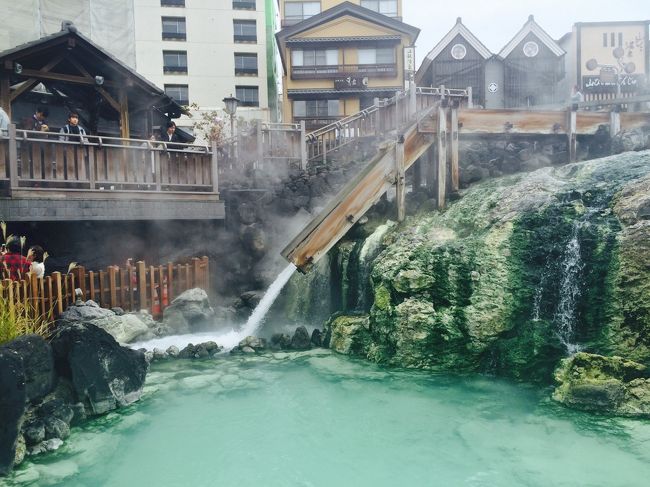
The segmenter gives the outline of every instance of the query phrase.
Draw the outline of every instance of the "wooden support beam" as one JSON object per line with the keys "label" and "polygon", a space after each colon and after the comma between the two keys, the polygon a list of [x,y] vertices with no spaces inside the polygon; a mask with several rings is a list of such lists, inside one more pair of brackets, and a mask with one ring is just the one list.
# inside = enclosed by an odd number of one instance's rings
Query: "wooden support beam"
{"label": "wooden support beam", "polygon": [[8,142],[9,154],[9,170],[10,190],[10,194],[14,189],[18,189],[18,158],[17,141],[16,124],[10,124],[8,128],[9,144]]}
{"label": "wooden support beam", "polygon": [[[29,78],[44,79],[56,81],[65,81],[71,83],[90,85],[96,85],[94,78],[90,79],[80,76],[59,73],[43,72],[38,70],[28,69],[23,69],[21,75]],[[117,83],[106,80],[104,82],[104,86],[112,87],[116,87]]]}
{"label": "wooden support beam", "polygon": [[621,130],[621,122],[620,111],[615,107],[610,113],[610,137],[614,138]]}
{"label": "wooden support beam", "polygon": [[121,138],[128,139],[130,136],[129,118],[128,99],[127,93],[125,89],[120,89],[119,93],[120,113],[120,122]]}
{"label": "wooden support beam", "polygon": [[[27,80],[11,94],[11,100],[12,102],[16,99],[23,93],[30,90],[40,82],[40,79],[31,78]],[[40,72],[49,72],[61,62],[64,58],[66,54],[60,54],[54,57],[53,59],[40,69]]]}
{"label": "wooden support beam", "polygon": [[116,112],[121,113],[121,107],[120,103],[113,98],[110,93],[103,88],[99,86],[96,86],[96,90],[111,106]]}
{"label": "wooden support beam", "polygon": [[406,191],[405,168],[404,137],[401,134],[395,147],[396,189],[397,220],[400,222],[404,221],[405,217],[405,201]]}
{"label": "wooden support beam", "polygon": [[575,162],[577,159],[577,112],[569,108],[567,116],[568,116],[568,120],[567,125],[568,128],[567,133],[569,153],[569,162]]}
{"label": "wooden support beam", "polygon": [[447,173],[447,145],[446,141],[447,137],[447,120],[444,107],[438,107],[438,125],[437,142],[437,176],[437,200],[438,208],[441,209],[445,207],[446,197]]}
{"label": "wooden support beam", "polygon": [[11,108],[10,85],[10,76],[9,72],[0,70],[0,107],[2,107],[7,114],[11,121]]}
{"label": "wooden support beam", "polygon": [[308,158],[307,153],[306,130],[306,125],[304,120],[300,120],[300,145],[301,163],[300,167],[303,171],[307,169],[307,162]]}
{"label": "wooden support beam", "polygon": [[[217,141],[213,140],[211,143],[211,164],[210,168],[211,172],[211,177],[212,189],[214,193],[218,193],[219,189],[218,158],[218,152]],[[157,185],[158,191],[160,191],[159,187],[160,183],[160,157],[157,157],[157,162],[156,175]]]}
{"label": "wooden support beam", "polygon": [[450,111],[450,156],[451,178],[451,191],[456,193],[459,189],[459,150],[458,117],[458,109],[454,106]]}

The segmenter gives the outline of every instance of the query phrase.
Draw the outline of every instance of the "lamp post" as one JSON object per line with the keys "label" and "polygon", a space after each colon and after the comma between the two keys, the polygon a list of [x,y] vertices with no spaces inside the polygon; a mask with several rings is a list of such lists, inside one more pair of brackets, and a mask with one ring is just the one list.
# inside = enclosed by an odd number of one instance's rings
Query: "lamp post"
{"label": "lamp post", "polygon": [[[231,137],[233,140],[231,148],[235,145],[234,135],[235,137],[234,126],[234,117],[238,106],[239,100],[231,95],[228,97],[226,97],[222,100],[225,106],[224,111],[229,115],[230,119],[230,129]],[[236,155],[236,151],[232,151],[232,155]]]}

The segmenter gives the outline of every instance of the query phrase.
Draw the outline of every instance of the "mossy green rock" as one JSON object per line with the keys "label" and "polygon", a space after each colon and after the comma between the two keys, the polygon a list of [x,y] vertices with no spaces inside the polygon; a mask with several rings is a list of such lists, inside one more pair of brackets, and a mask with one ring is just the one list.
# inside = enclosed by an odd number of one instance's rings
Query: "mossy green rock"
{"label": "mossy green rock", "polygon": [[576,348],[604,355],[616,355],[645,364],[650,363],[650,252],[650,152],[628,154],[490,180],[471,187],[443,211],[424,211],[387,231],[382,240],[383,250],[372,264],[370,276],[374,300],[370,310],[367,345],[354,349],[376,362],[400,366],[493,372],[519,379],[551,383],[556,364]]}
{"label": "mossy green rock", "polygon": [[330,344],[330,348],[339,353],[351,355],[365,356],[370,343],[369,322],[369,317],[367,316],[338,316],[329,323],[329,333],[331,333]]}
{"label": "mossy green rock", "polygon": [[562,360],[555,372],[555,379],[558,385],[553,394],[553,399],[567,406],[581,410],[629,416],[650,417],[650,372],[644,365],[615,356],[611,357],[585,353],[578,353],[572,357]]}

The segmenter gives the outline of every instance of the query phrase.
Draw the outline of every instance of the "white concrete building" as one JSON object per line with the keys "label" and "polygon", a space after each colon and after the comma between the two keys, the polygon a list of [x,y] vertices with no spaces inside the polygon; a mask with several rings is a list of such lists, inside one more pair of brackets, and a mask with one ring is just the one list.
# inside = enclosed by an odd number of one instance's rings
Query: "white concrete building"
{"label": "white concrete building", "polygon": [[[270,4],[269,16],[274,17],[274,1],[260,0],[134,0],[136,67],[137,71],[160,87],[182,104],[196,104],[203,110],[223,109],[222,99],[232,94],[241,101],[236,115],[249,119],[271,120],[267,70],[268,57],[267,43],[268,35],[266,6]],[[191,125],[192,120],[181,120],[178,125]],[[275,94],[271,94],[273,107]]]}

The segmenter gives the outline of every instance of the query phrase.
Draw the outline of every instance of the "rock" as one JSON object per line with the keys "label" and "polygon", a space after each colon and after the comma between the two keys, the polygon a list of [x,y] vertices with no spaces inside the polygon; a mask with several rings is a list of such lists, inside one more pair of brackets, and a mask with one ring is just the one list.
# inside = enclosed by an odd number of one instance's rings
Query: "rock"
{"label": "rock", "polygon": [[649,148],[648,144],[650,140],[642,128],[637,128],[636,129],[624,130],[615,135],[612,139],[611,144],[611,149],[613,153],[617,154],[630,151],[640,151]]}
{"label": "rock", "polygon": [[44,424],[46,439],[50,439],[54,438],[65,439],[69,436],[70,432],[69,424],[62,420],[54,417],[50,417],[44,420]]}
{"label": "rock", "polygon": [[276,333],[271,336],[270,342],[272,350],[289,350],[291,343],[291,338],[288,334],[280,333]]}
{"label": "rock", "polygon": [[18,439],[16,443],[16,451],[14,461],[14,466],[18,466],[23,462],[27,452],[27,447],[25,439],[22,435],[19,435]]}
{"label": "rock", "polygon": [[184,292],[173,300],[170,306],[165,309],[163,313],[163,320],[164,324],[170,327],[175,333],[186,333],[199,330],[213,323],[214,317],[214,312],[209,304],[207,293],[203,290],[199,288],[194,288]]}
{"label": "rock", "polygon": [[61,398],[54,397],[43,402],[37,409],[37,413],[39,417],[44,419],[51,418],[59,419],[65,423],[70,424],[74,416],[74,412],[70,405]]}
{"label": "rock", "polygon": [[113,336],[118,342],[126,344],[133,342],[147,334],[150,328],[135,314],[124,314],[120,316],[117,315],[95,320],[89,323],[101,328]]}
{"label": "rock", "polygon": [[650,417],[650,372],[644,365],[617,357],[609,357],[581,352],[569,358],[562,360],[555,372],[555,378],[558,385],[553,393],[553,399],[569,407],[581,410],[627,416]]}
{"label": "rock", "polygon": [[238,345],[241,350],[246,347],[250,347],[256,351],[263,350],[266,348],[266,342],[264,339],[252,336],[249,336],[240,341]]}
{"label": "rock", "polygon": [[71,382],[76,402],[83,402],[87,413],[95,415],[105,413],[118,407],[127,405],[139,399],[141,395],[147,370],[147,363],[143,353],[119,345],[111,335],[96,326],[77,324],[59,326],[51,342],[54,353],[55,367],[60,377],[67,379]]}
{"label": "rock", "polygon": [[307,350],[311,348],[310,336],[305,326],[299,326],[295,331],[291,339],[290,347],[295,350]]}
{"label": "rock", "polygon": [[27,396],[26,392],[25,375],[22,360],[19,354],[12,350],[0,346],[0,469],[0,476],[5,475],[11,471],[15,462],[19,435],[23,420]]}
{"label": "rock", "polygon": [[31,455],[36,455],[51,451],[55,451],[63,445],[63,441],[58,438],[51,438],[53,439],[46,440],[35,446],[29,449],[28,452]]}
{"label": "rock", "polygon": [[72,412],[73,410],[73,415],[70,425],[74,426],[78,425],[84,422],[87,418],[86,408],[85,408],[84,404],[79,402],[74,404],[70,405]]}
{"label": "rock", "polygon": [[329,323],[328,327],[331,333],[331,337],[329,343],[329,348],[339,353],[348,355],[365,356],[370,341],[369,324],[369,316],[339,316]]}
{"label": "rock", "polygon": [[423,272],[418,269],[406,269],[398,272],[398,273],[395,277],[394,288],[398,291],[404,293],[414,293],[425,290],[431,287],[433,283],[432,277],[423,273]]}
{"label": "rock", "polygon": [[94,320],[115,316],[114,312],[110,310],[98,307],[95,303],[91,301],[92,305],[85,304],[79,305],[75,305],[68,307],[60,317],[58,321],[62,324],[77,323],[88,323]]}
{"label": "rock", "polygon": [[246,225],[254,224],[257,220],[257,213],[256,209],[254,205],[249,203],[241,203],[237,208],[237,213],[239,217],[240,222]]}
{"label": "rock", "polygon": [[258,224],[254,224],[240,229],[240,237],[242,245],[250,254],[257,256],[262,256],[267,250],[267,242],[268,238],[262,226]]}
{"label": "rock", "polygon": [[25,383],[27,398],[28,402],[34,402],[44,397],[52,391],[54,383],[54,364],[51,347],[43,338],[37,335],[24,335],[6,344],[5,348],[13,350],[22,357],[26,383]]}
{"label": "rock", "polygon": [[257,353],[256,352],[253,348],[248,346],[243,346],[245,347],[240,348],[241,352],[246,354]]}
{"label": "rock", "polygon": [[23,428],[23,435],[27,445],[32,446],[37,444],[45,440],[45,425],[41,419],[35,419]]}
{"label": "rock", "polygon": [[176,358],[178,357],[180,352],[177,346],[171,345],[166,351],[166,353],[169,357]]}
{"label": "rock", "polygon": [[188,344],[184,349],[179,352],[178,358],[189,359],[193,359],[208,358],[213,356],[217,354],[221,349],[219,345],[212,341],[196,345]]}
{"label": "rock", "polygon": [[166,353],[162,350],[158,348],[154,348],[153,353],[153,360],[157,361],[166,359],[167,357]]}
{"label": "rock", "polygon": [[[120,307],[114,307],[109,309],[118,316],[121,316],[125,314],[124,310]],[[87,301],[86,305],[88,303]]]}
{"label": "rock", "polygon": [[314,329],[311,335],[310,341],[312,346],[318,348],[322,347],[323,336],[322,335],[321,331],[318,329]]}

